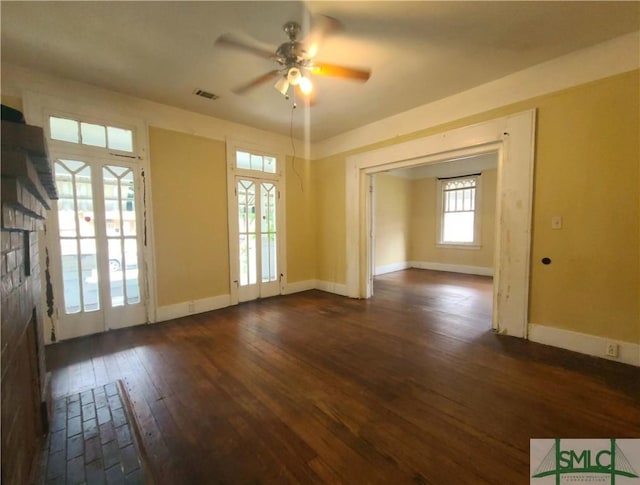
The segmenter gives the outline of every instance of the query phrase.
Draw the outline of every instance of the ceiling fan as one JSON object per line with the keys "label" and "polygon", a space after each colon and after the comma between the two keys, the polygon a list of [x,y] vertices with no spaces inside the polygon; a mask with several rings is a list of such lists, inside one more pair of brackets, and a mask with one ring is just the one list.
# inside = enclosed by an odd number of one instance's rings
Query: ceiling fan
{"label": "ceiling fan", "polygon": [[225,34],[216,39],[216,45],[224,47],[237,49],[276,62],[279,67],[233,89],[234,93],[242,95],[259,86],[277,78],[274,87],[288,99],[291,85],[299,95],[308,100],[313,88],[309,75],[323,76],[350,79],[366,83],[372,72],[368,69],[360,69],[321,62],[315,60],[319,45],[325,36],[341,29],[342,25],[338,20],[328,16],[316,15],[312,18],[311,30],[307,38],[299,42],[297,38],[301,31],[300,25],[296,22],[291,21],[284,24],[283,30],[289,36],[289,41],[282,44],[273,51],[258,46],[231,34]]}

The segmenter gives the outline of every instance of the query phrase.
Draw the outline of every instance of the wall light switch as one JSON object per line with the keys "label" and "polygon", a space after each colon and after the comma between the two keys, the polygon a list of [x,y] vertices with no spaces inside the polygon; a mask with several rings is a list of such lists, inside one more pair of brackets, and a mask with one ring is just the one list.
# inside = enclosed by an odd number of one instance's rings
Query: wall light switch
{"label": "wall light switch", "polygon": [[551,225],[552,229],[561,229],[562,227],[562,217],[560,216],[553,216],[551,221]]}

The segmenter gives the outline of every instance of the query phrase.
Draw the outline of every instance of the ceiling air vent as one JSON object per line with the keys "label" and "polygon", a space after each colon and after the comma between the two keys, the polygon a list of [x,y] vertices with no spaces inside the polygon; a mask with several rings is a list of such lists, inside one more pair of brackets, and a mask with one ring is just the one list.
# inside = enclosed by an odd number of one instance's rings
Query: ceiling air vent
{"label": "ceiling air vent", "polygon": [[199,89],[193,90],[193,94],[200,96],[207,99],[215,100],[219,99],[219,96],[209,92]]}

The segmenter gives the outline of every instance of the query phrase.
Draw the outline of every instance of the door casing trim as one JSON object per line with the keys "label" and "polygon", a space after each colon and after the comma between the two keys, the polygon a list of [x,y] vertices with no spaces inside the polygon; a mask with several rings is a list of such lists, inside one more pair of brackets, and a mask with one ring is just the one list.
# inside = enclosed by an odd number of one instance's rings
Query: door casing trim
{"label": "door casing trim", "polygon": [[528,315],[531,230],[533,196],[533,176],[535,149],[536,110],[532,109],[511,115],[347,157],[346,162],[346,249],[346,284],[348,295],[354,298],[367,298],[371,295],[370,266],[371,198],[368,181],[370,174],[386,170],[442,161],[493,151],[498,151],[498,172],[497,193],[493,329],[498,332],[523,338],[527,337]]}

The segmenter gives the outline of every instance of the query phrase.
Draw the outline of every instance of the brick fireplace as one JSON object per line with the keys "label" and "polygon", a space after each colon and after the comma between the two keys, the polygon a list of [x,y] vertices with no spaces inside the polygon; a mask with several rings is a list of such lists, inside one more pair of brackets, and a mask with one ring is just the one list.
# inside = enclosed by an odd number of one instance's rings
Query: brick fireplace
{"label": "brick fireplace", "polygon": [[2,182],[1,259],[1,439],[2,455],[1,482],[9,484],[28,483],[48,426],[48,405],[49,395],[46,375],[41,295],[42,273],[38,248],[38,233],[42,228],[52,200],[57,197],[42,129],[22,123],[3,120],[1,128],[2,158],[1,178]]}

